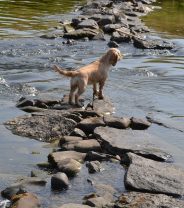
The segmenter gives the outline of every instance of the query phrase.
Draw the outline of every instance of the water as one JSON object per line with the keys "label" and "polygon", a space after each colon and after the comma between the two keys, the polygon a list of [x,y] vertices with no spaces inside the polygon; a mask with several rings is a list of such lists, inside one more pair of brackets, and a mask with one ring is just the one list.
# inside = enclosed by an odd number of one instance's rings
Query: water
{"label": "water", "polygon": [[[47,32],[48,29],[58,25],[58,20],[66,18],[69,19],[74,15],[70,10],[78,6],[78,1],[51,1],[40,1],[39,2],[33,1],[0,1],[0,104],[0,190],[11,184],[15,179],[21,175],[30,175],[30,171],[36,168],[36,163],[47,161],[47,154],[53,150],[50,148],[44,148],[44,144],[24,137],[15,136],[4,127],[3,123],[9,119],[24,113],[15,107],[16,101],[22,96],[55,99],[61,98],[65,94],[69,93],[69,80],[60,76],[51,70],[52,64],[58,64],[68,68],[76,68],[95,60],[100,56],[108,49],[106,45],[103,41],[90,42],[78,42],[74,45],[68,46],[63,46],[61,38],[50,40],[40,39],[38,36]],[[121,61],[110,71],[109,78],[105,87],[105,95],[109,96],[113,102],[116,108],[116,114],[119,116],[131,116],[138,117],[153,116],[166,124],[169,128],[158,126],[153,124],[148,131],[160,137],[162,141],[167,143],[166,150],[174,155],[175,163],[183,167],[184,153],[184,110],[183,106],[184,100],[184,46],[182,16],[184,14],[183,1],[168,1],[164,0],[157,4],[164,6],[163,10],[154,12],[149,16],[144,18],[148,26],[152,25],[152,32],[153,36],[168,38],[175,43],[176,47],[174,51],[147,51],[136,49],[131,44],[122,44],[120,49],[126,57]],[[81,202],[82,196],[94,190],[86,181],[86,168],[84,166],[79,176],[72,181],[69,190],[63,193],[53,193],[50,189],[50,181],[49,177],[46,187],[37,188],[36,193],[40,196],[45,207],[50,207],[55,208],[65,202]],[[110,163],[108,164],[103,164],[104,170],[101,174],[91,178],[97,182],[105,178],[104,183],[113,185],[120,192],[124,190],[123,179],[124,170],[120,168],[115,164]],[[165,24],[171,11],[175,20],[179,24]],[[89,86],[84,96],[86,100],[91,100],[92,90]],[[34,150],[40,153],[35,155],[31,154]],[[111,180],[114,175],[117,180]],[[161,17],[158,22],[158,14]],[[112,172],[117,169],[116,173]]]}

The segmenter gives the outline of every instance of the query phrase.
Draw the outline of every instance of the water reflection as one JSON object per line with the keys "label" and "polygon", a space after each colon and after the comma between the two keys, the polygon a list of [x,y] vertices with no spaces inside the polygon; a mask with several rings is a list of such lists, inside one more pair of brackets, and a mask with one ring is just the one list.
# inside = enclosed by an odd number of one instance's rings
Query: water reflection
{"label": "water reflection", "polygon": [[162,1],[157,1],[156,5],[161,6],[162,8],[155,11],[149,15],[145,17],[144,16],[144,20],[147,24],[158,32],[159,31],[166,35],[168,38],[168,33],[172,35],[179,36],[184,36],[184,26],[183,22],[184,18],[184,1],[182,0],[160,0]]}
{"label": "water reflection", "polygon": [[58,21],[58,17],[54,16],[57,14],[63,14],[69,11],[75,9],[73,8],[83,2],[83,0],[61,0],[63,1],[57,0],[52,0],[54,1],[46,0],[39,1],[33,0],[0,0],[0,37],[9,37],[32,36],[39,31],[45,30],[52,26],[56,25],[56,21]]}

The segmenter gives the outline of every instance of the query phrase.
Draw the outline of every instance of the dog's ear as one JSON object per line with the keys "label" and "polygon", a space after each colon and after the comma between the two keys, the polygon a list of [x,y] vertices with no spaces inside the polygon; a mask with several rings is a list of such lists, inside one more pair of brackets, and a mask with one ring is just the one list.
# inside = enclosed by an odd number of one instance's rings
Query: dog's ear
{"label": "dog's ear", "polygon": [[118,60],[118,54],[116,53],[112,53],[111,55],[110,62],[112,65],[113,66],[115,66]]}

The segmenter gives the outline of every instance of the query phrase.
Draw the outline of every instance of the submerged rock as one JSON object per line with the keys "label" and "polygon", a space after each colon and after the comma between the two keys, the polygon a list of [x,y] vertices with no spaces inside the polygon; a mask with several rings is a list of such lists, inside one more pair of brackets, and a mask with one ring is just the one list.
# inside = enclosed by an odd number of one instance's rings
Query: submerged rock
{"label": "submerged rock", "polygon": [[126,153],[129,152],[133,152],[142,156],[156,160],[161,161],[170,161],[172,157],[169,153],[167,153],[160,148],[162,147],[157,147],[157,146],[153,144],[153,142],[156,138],[156,137],[148,133],[142,131],[134,130],[124,130],[107,127],[97,127],[94,131],[94,133],[98,139],[102,140],[102,146],[109,152],[114,154],[118,154],[121,156]]}
{"label": "submerged rock", "polygon": [[182,168],[175,166],[172,164],[163,163],[144,158],[136,155],[132,153],[128,153],[129,160],[130,164],[127,172],[125,176],[125,185],[127,189],[128,189],[145,192],[156,193],[161,193],[174,196],[183,196],[184,194],[184,184],[181,182],[184,181],[184,171]]}
{"label": "submerged rock", "polygon": [[99,161],[93,161],[91,162],[87,162],[86,165],[87,169],[88,167],[88,172],[91,173],[93,173],[100,172],[101,168],[100,165],[101,165]]}
{"label": "submerged rock", "polygon": [[149,121],[137,118],[132,117],[131,120],[131,122],[130,127],[135,130],[144,130],[150,127],[151,125],[151,123]]}

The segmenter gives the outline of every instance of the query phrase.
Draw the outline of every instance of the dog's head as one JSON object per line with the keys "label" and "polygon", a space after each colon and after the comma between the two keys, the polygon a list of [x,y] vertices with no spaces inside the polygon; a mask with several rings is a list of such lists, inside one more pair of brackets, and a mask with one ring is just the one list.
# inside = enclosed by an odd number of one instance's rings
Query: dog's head
{"label": "dog's head", "polygon": [[123,58],[123,56],[120,51],[121,50],[119,50],[116,48],[113,48],[109,49],[109,51],[107,53],[108,58],[109,56],[109,61],[111,65],[112,63],[112,66],[115,66],[117,62],[118,61]]}

